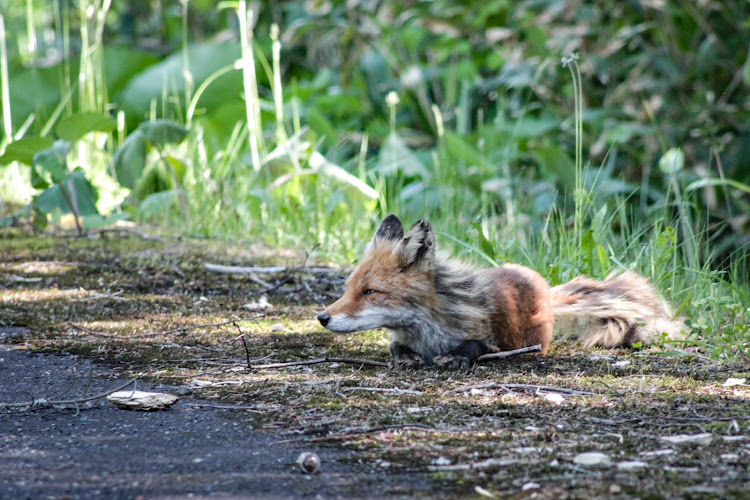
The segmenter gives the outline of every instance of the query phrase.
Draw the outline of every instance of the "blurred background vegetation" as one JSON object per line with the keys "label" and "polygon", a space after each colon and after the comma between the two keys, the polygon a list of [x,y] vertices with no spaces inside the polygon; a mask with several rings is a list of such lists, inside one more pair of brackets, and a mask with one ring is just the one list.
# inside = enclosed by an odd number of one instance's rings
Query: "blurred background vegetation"
{"label": "blurred background vegetation", "polygon": [[0,1],[3,22],[0,169],[0,225],[33,227],[40,231],[75,223],[78,232],[126,219],[186,235],[265,243],[315,252],[318,258],[346,264],[357,258],[382,215],[394,211],[409,223],[424,216],[440,230],[442,245],[493,264],[511,260],[535,267],[555,284],[582,272],[600,278],[612,271],[633,267],[652,278],[718,354],[748,351],[750,206],[749,2],[717,1],[434,0],[320,0],[263,2],[60,0]]}

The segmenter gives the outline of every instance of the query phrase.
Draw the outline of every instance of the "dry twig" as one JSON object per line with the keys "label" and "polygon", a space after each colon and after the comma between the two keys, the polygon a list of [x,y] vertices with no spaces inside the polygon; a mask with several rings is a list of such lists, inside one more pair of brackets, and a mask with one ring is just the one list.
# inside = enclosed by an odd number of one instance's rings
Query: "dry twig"
{"label": "dry twig", "polygon": [[29,402],[17,403],[0,403],[0,409],[7,408],[21,408],[25,407],[44,408],[56,406],[75,405],[94,400],[103,398],[113,393],[121,390],[135,383],[139,379],[133,379],[118,387],[95,395],[81,398],[65,400],[48,400],[44,398],[35,399]]}
{"label": "dry twig", "polygon": [[266,364],[260,365],[251,365],[251,369],[258,369],[281,368],[295,366],[302,366],[326,363],[340,363],[362,365],[380,367],[387,367],[389,363],[364,359],[330,357],[326,357],[309,360],[292,362]]}
{"label": "dry twig", "polygon": [[535,345],[517,349],[493,353],[485,354],[477,358],[477,362],[499,359],[513,356],[527,353],[538,352],[542,351],[541,345]]}

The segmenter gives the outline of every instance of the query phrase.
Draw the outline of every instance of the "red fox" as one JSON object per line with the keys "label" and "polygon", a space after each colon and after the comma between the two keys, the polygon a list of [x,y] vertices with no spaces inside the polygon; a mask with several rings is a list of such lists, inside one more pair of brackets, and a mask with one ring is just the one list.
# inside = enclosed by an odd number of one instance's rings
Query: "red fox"
{"label": "red fox", "polygon": [[506,264],[497,268],[477,269],[437,251],[434,234],[429,223],[422,219],[414,224],[405,235],[402,223],[394,214],[385,218],[369,244],[361,261],[348,278],[344,295],[324,310],[317,318],[324,327],[333,332],[347,333],[384,327],[392,332],[391,352],[394,368],[411,368],[426,364],[455,368],[467,366],[483,354],[541,344],[543,355],[548,352],[557,318],[568,334],[577,333],[585,347],[597,344],[610,347],[648,341],[653,335],[665,332],[675,339],[686,326],[680,321],[672,319],[667,305],[662,302],[646,279],[632,272],[610,275],[603,283],[581,276],[565,284],[552,288],[536,271],[520,265]]}

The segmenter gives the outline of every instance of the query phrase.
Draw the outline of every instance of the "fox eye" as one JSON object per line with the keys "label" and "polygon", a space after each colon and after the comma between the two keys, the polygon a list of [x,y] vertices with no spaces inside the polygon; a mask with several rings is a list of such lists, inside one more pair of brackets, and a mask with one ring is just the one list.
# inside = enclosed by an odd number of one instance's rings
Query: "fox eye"
{"label": "fox eye", "polygon": [[376,290],[370,289],[365,289],[362,293],[362,295],[370,295],[376,293]]}

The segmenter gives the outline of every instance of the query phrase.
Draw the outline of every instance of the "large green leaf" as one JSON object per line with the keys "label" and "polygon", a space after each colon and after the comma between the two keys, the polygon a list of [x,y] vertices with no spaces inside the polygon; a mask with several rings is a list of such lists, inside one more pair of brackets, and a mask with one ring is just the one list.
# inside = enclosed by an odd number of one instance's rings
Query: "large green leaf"
{"label": "large green leaf", "polygon": [[462,137],[457,134],[450,132],[446,132],[444,138],[446,151],[451,158],[456,161],[463,161],[469,166],[477,166],[485,169],[489,167],[489,163],[484,155]]}
{"label": "large green leaf", "polygon": [[179,143],[184,139],[188,132],[186,128],[173,121],[161,119],[142,123],[138,129],[148,141],[159,147],[163,146],[170,143]]}
{"label": "large green leaf", "polygon": [[[183,56],[181,51],[177,51],[159,63],[151,65],[128,81],[124,88],[116,96],[115,100],[131,116],[140,121],[147,115],[153,101],[161,102],[165,89],[170,95],[176,92],[179,98],[184,100],[185,78],[183,67]],[[188,50],[189,68],[195,88],[215,72],[220,69],[235,62],[240,56],[241,50],[238,42],[207,42],[191,45]],[[235,70],[218,79],[210,85],[202,95],[200,102],[201,106],[210,109],[234,98],[239,99],[242,92],[242,73]]]}
{"label": "large green leaf", "polygon": [[533,151],[544,170],[555,176],[560,185],[572,193],[575,189],[576,173],[576,167],[574,161],[563,151],[559,148],[554,146],[536,146]]}
{"label": "large green leaf", "polygon": [[750,193],[750,185],[742,183],[733,179],[725,178],[704,178],[693,182],[686,187],[686,191],[691,191],[705,187],[712,186],[726,186]]}
{"label": "large green leaf", "polygon": [[125,46],[105,46],[102,48],[104,55],[103,59],[104,69],[104,73],[108,90],[110,95],[116,95],[119,91],[123,89],[130,80],[148,67],[158,63],[161,60],[151,52],[140,50]]}
{"label": "large green leaf", "polygon": [[556,118],[550,117],[542,117],[538,118],[530,117],[524,117],[516,121],[498,121],[496,127],[498,132],[510,134],[513,137],[530,138],[539,137],[559,127],[561,122]]}
{"label": "large green leaf", "polygon": [[381,173],[388,175],[400,173],[406,177],[428,178],[429,172],[414,153],[396,133],[392,133],[388,135],[381,148],[379,156],[377,170]]}
{"label": "large green leaf", "polygon": [[110,132],[116,129],[116,122],[110,117],[100,113],[90,112],[78,113],[62,119],[55,128],[55,132],[60,138],[70,142],[74,142],[90,132]]}
{"label": "large green leaf", "polygon": [[133,190],[145,167],[147,151],[147,141],[145,136],[139,129],[128,136],[116,153],[114,159],[115,172],[118,182],[123,186]]}
{"label": "large green leaf", "polygon": [[33,158],[37,153],[50,147],[54,144],[54,140],[47,137],[30,137],[23,138],[8,145],[4,153],[0,158],[0,165],[5,165],[15,161],[31,166],[33,163]]}
{"label": "large green leaf", "polygon": [[[72,213],[68,198],[75,208],[79,216],[98,215],[98,211],[96,207],[96,202],[98,198],[98,194],[96,190],[86,178],[82,172],[76,171],[61,182],[50,187],[39,195],[33,203],[34,207],[44,213],[52,213],[58,210],[63,213]],[[61,190],[64,189],[65,193]]]}
{"label": "large green leaf", "polygon": [[42,189],[62,181],[68,177],[67,156],[71,149],[71,144],[63,140],[58,140],[50,147],[36,154],[33,159],[32,176],[32,184],[34,188]]}
{"label": "large green leaf", "polygon": [[179,189],[173,189],[171,190],[163,191],[150,194],[144,198],[139,208],[140,215],[145,218],[149,218],[163,213],[171,208],[175,204],[179,197]]}

